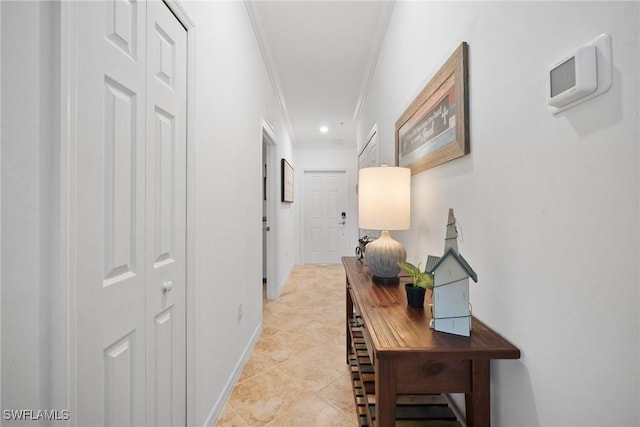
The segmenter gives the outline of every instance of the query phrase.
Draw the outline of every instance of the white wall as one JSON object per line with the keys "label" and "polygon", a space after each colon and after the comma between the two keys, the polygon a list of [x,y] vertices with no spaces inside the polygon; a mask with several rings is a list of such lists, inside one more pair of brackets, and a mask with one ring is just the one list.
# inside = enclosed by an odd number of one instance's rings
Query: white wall
{"label": "white wall", "polygon": [[[51,3],[2,2],[2,163],[2,296],[1,348],[2,352],[2,408],[14,409],[27,408],[49,408],[53,399],[50,392],[51,378],[52,314],[51,299],[55,256],[53,245],[56,233],[57,213],[53,200],[57,195],[56,171],[57,167],[57,119],[56,110],[57,90],[54,84],[59,76],[53,57],[57,51],[54,33],[55,6]],[[6,420],[3,425],[14,425]],[[19,425],[31,425],[23,421]]]}
{"label": "white wall", "polygon": [[[297,166],[297,160],[287,133],[282,139],[286,144],[280,143],[272,157],[275,163],[271,168],[270,179],[270,184],[272,188],[272,195],[271,202],[275,207],[275,217],[269,221],[269,238],[275,240],[275,263],[275,273],[269,276],[275,283],[274,289],[277,289],[277,296],[281,293],[288,279],[292,266],[300,262],[299,254],[300,250],[298,239],[298,229],[296,220],[300,205],[300,199],[294,197],[294,203],[281,203],[281,159],[285,158],[294,168],[294,174]],[[296,183],[294,179],[294,191]]]}
{"label": "white wall", "polygon": [[[2,324],[2,264],[0,261],[0,334],[1,336]],[[1,155],[2,151],[2,136],[0,131],[0,187],[1,189],[2,179]],[[2,209],[1,190],[0,193],[0,242],[2,235]],[[2,116],[2,101],[1,93],[2,95],[1,82],[0,84],[0,128],[1,130]],[[0,350],[0,384],[2,384],[2,353]],[[1,53],[2,51],[0,42],[0,83],[1,81],[1,71],[2,57]],[[0,6],[0,36],[2,33],[2,24],[1,13],[2,9]],[[0,409],[2,406],[2,393],[0,389]],[[0,244],[0,260],[2,259],[1,248]]]}
{"label": "white wall", "polygon": [[[380,138],[380,161],[393,162],[393,125],[400,115],[462,40],[469,42],[470,124],[471,154],[412,177],[412,231],[394,234],[406,245],[410,261],[424,261],[428,254],[442,254],[448,207],[454,208],[465,237],[459,248],[478,274],[479,283],[472,286],[473,313],[521,349],[521,360],[492,362],[492,423],[497,426],[636,426],[640,424],[639,359],[639,225],[640,179],[639,130],[638,2],[539,2],[398,2],[395,7],[366,105],[358,123],[360,140],[377,121]],[[548,66],[568,52],[592,40],[601,33],[610,33],[613,41],[614,79],[610,92],[556,116],[548,114],[545,101],[545,73]]]}
{"label": "white wall", "polygon": [[[38,105],[40,96],[38,64],[39,56],[26,53],[39,51],[39,8],[34,7],[26,8],[14,3],[3,4],[2,51],[5,59],[2,63],[2,90],[3,98],[2,137],[3,141],[2,166],[2,227],[4,231],[2,242],[3,287],[2,292],[2,359],[3,383],[13,382],[18,386],[9,391],[6,387],[2,387],[2,400],[7,407],[23,401],[28,404],[39,404],[39,391],[40,371],[39,367],[40,341],[33,338],[39,336],[39,304],[33,304],[22,307],[24,301],[39,301],[40,296],[39,281],[39,180],[39,111],[32,106]],[[9,13],[16,14],[29,23],[20,31],[19,21],[8,19]],[[20,369],[20,364],[26,362],[32,369]],[[15,48],[12,38],[18,42],[24,50]],[[33,335],[22,334],[24,330],[34,331]],[[6,61],[10,52],[14,61]],[[14,244],[19,242],[19,246],[16,251]],[[9,102],[14,108],[6,108]],[[22,96],[25,102],[19,102]]]}
{"label": "white wall", "polygon": [[[213,421],[221,410],[261,325],[262,309],[262,120],[267,119],[273,123],[276,143],[274,157],[279,161],[283,156],[295,164],[290,143],[245,5],[241,2],[203,2],[187,1],[183,6],[195,23],[196,38],[195,87],[196,96],[195,117],[195,222],[193,231],[195,238],[195,338],[195,384],[196,403],[195,426]],[[274,226],[278,257],[291,244],[287,241],[293,233],[293,221],[286,206],[278,208]],[[289,274],[293,259],[278,261],[276,280],[281,281]],[[243,319],[237,320],[239,303],[243,304]]]}
{"label": "white wall", "polygon": [[356,184],[358,171],[357,154],[354,147],[349,147],[309,148],[296,148],[294,152],[296,160],[295,179],[300,185],[295,186],[295,200],[299,200],[298,213],[296,220],[296,230],[301,230],[297,236],[300,248],[297,263],[302,263],[303,234],[302,230],[303,220],[302,216],[304,211],[302,207],[304,190],[304,171],[333,170],[346,170],[348,198],[347,225],[346,237],[347,241],[344,256],[354,256],[358,237],[357,204]]}

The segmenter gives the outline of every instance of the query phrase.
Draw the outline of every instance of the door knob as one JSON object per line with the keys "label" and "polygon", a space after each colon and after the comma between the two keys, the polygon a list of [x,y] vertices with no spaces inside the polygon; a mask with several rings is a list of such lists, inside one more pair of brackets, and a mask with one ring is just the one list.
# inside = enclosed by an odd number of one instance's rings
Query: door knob
{"label": "door knob", "polygon": [[162,286],[163,292],[164,293],[166,293],[172,290],[173,286],[173,282],[171,281],[165,281]]}

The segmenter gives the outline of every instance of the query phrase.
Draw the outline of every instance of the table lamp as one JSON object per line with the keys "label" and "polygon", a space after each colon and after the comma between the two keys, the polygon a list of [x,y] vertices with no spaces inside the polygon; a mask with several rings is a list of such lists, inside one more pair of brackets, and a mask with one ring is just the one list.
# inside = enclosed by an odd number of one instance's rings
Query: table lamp
{"label": "table lamp", "polygon": [[385,284],[397,283],[400,269],[398,262],[406,260],[406,250],[401,243],[391,238],[389,230],[406,230],[410,228],[410,184],[411,176],[409,168],[383,166],[359,169],[358,196],[359,228],[382,231],[379,238],[367,244],[365,251],[364,258],[372,273],[374,281]]}

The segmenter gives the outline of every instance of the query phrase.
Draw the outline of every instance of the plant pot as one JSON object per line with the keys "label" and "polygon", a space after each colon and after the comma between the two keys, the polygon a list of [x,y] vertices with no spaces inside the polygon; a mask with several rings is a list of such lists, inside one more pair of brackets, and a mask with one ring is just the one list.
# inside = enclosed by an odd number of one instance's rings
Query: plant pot
{"label": "plant pot", "polygon": [[425,288],[415,287],[410,283],[405,285],[406,292],[407,296],[407,301],[410,306],[417,308],[423,308],[426,290]]}

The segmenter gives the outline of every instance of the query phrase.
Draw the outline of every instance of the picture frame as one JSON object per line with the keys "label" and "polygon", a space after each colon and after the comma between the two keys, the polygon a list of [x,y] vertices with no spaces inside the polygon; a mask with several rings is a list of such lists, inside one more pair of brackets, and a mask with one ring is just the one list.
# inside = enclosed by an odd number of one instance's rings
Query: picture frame
{"label": "picture frame", "polygon": [[462,42],[395,123],[395,166],[410,167],[412,176],[419,173],[470,153],[469,134],[468,76],[468,43]]}
{"label": "picture frame", "polygon": [[281,201],[287,203],[293,203],[294,199],[294,170],[292,166],[288,163],[286,159],[282,158],[281,163]]}

